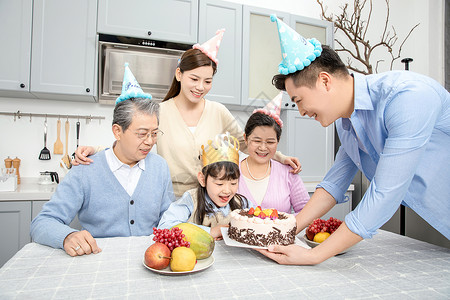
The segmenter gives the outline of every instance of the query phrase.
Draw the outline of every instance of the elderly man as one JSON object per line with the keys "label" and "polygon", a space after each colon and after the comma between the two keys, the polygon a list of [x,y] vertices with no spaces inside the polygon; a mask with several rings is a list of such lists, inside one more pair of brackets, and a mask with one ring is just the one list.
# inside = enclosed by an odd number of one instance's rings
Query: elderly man
{"label": "elderly man", "polygon": [[[155,153],[149,153],[161,132],[158,128],[159,120],[159,105],[151,100],[151,95],[143,93],[127,66],[124,78],[132,77],[131,83],[124,80],[124,88],[114,110],[112,130],[116,141],[113,146],[92,156],[94,162],[90,166],[82,165],[73,168],[63,180],[50,200],[31,224],[31,234],[33,241],[56,248],[63,248],[67,254],[74,256],[101,252],[94,238],[103,237],[150,235],[153,227],[158,225],[159,220],[174,199],[170,174],[166,161]],[[77,214],[83,230],[78,231],[68,226]]]}

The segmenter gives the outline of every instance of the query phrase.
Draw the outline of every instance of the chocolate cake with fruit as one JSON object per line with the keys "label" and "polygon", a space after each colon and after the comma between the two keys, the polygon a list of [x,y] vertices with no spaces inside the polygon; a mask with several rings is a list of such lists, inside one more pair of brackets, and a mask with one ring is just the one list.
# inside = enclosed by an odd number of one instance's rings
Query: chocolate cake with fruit
{"label": "chocolate cake with fruit", "polygon": [[256,246],[266,247],[271,244],[286,245],[294,244],[296,233],[296,220],[294,215],[281,212],[279,212],[275,209],[266,209],[262,210],[259,206],[255,210],[254,208],[246,209],[237,209],[230,213],[231,218],[228,232],[228,236],[232,239],[245,244]]}

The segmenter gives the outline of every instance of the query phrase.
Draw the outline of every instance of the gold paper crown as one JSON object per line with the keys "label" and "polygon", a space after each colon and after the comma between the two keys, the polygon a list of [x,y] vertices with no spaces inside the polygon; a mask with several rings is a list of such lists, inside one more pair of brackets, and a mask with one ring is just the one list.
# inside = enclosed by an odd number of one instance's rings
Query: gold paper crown
{"label": "gold paper crown", "polygon": [[210,139],[206,147],[203,145],[201,146],[202,150],[202,168],[208,165],[216,162],[227,161],[232,162],[239,165],[239,141],[235,137],[231,136],[229,132],[224,133],[226,134],[220,134],[216,135],[214,143]]}

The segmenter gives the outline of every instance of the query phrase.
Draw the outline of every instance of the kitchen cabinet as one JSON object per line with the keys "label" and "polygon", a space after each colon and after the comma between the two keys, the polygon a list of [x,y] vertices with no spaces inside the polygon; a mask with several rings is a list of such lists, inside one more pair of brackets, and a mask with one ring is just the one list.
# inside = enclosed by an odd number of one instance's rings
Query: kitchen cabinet
{"label": "kitchen cabinet", "polygon": [[[350,188],[345,194],[344,198],[346,202],[338,204],[337,204],[328,212],[321,218],[326,220],[330,218],[331,217],[339,219],[339,220],[344,221],[347,214],[352,211],[352,193],[353,187]],[[313,193],[310,193],[311,197]]]}
{"label": "kitchen cabinet", "polygon": [[153,0],[132,0],[128,1],[114,0],[99,0],[98,5],[98,32],[106,34],[166,41],[193,44],[197,42],[198,10],[198,0],[167,0],[163,1]]}
{"label": "kitchen cabinet", "polygon": [[[278,91],[272,84],[272,79],[275,74],[278,74],[278,66],[281,61],[281,52],[278,32],[276,23],[270,21],[270,15],[275,13],[277,17],[294,29],[307,39],[313,37],[317,39],[323,44],[333,46],[333,24],[327,21],[319,20],[261,8],[248,6],[243,6],[243,35],[242,58],[242,93],[241,104],[259,107],[263,106],[277,95]],[[295,107],[290,102],[288,97],[284,97],[282,105],[290,108]]]}
{"label": "kitchen cabinet", "polygon": [[270,21],[270,15],[274,13],[283,21],[289,24],[289,14],[284,12],[279,12],[262,8],[243,5],[243,27],[242,32],[243,36],[242,43],[242,89],[241,104],[247,106],[263,107],[267,102],[278,94],[278,90],[272,85],[272,79],[274,75],[278,73],[278,66],[281,60],[281,52],[277,28],[276,24]]}
{"label": "kitchen cabinet", "polygon": [[0,2],[0,43],[2,46],[2,54],[0,57],[0,96],[9,97],[29,97],[30,66],[32,21],[33,0],[4,0]]}
{"label": "kitchen cabinet", "polygon": [[31,68],[31,84],[30,91],[39,98],[94,101],[96,93],[96,51],[97,47],[96,18],[97,5],[96,1],[86,0],[80,1],[42,0],[35,0],[33,14],[33,38]]}
{"label": "kitchen cabinet", "polygon": [[96,51],[97,47],[96,18],[97,5],[95,1],[86,0],[74,2],[70,1],[48,0],[6,0],[0,2],[0,31],[3,48],[0,60],[0,96],[9,97],[43,98],[45,99],[94,101],[96,93]]}
{"label": "kitchen cabinet", "polygon": [[[27,243],[31,242],[30,229],[31,221],[39,214],[44,204],[49,200],[41,200],[13,201],[0,201],[0,240],[2,245],[0,248],[0,267],[14,255],[19,250]],[[81,230],[81,226],[77,215],[69,225],[73,229]]]}
{"label": "kitchen cabinet", "polygon": [[327,127],[322,127],[320,123],[314,119],[306,116],[301,116],[297,110],[282,110],[281,117],[284,124],[282,134],[278,148],[284,154],[297,157],[300,161],[302,165],[302,171],[300,174],[304,182],[320,182],[331,167],[334,160],[334,123]]}
{"label": "kitchen cabinet", "polygon": [[202,43],[213,37],[218,29],[226,29],[218,54],[218,58],[219,62],[216,75],[214,75],[213,86],[207,96],[209,100],[216,101],[225,104],[236,105],[240,105],[241,85],[241,55],[242,33],[242,5],[223,1],[211,0],[201,0],[199,4],[199,25],[198,29],[199,43]]}
{"label": "kitchen cabinet", "polygon": [[14,255],[19,250],[26,244],[30,242],[31,205],[31,201],[0,201],[0,239],[1,243],[0,252],[0,267]]}
{"label": "kitchen cabinet", "polygon": [[[429,224],[421,217],[411,209],[409,207],[405,207],[405,235],[409,237],[430,243],[448,248],[450,249],[450,240],[448,239],[433,227]],[[400,209],[398,209],[391,219],[382,226],[381,229],[389,231],[400,234]]]}
{"label": "kitchen cabinet", "polygon": [[[31,220],[33,220],[40,212],[45,203],[49,201],[47,200],[43,200],[45,201],[32,201],[32,213]],[[70,227],[74,229],[81,230],[82,227],[78,219],[78,215],[76,215],[72,222],[69,225]]]}

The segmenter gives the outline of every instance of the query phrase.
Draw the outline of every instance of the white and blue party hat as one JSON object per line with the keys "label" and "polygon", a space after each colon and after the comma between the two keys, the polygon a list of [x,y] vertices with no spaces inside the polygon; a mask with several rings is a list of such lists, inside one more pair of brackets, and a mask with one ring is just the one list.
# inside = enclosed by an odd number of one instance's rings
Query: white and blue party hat
{"label": "white and blue party hat", "polygon": [[125,68],[123,82],[121,95],[116,99],[116,105],[121,102],[128,99],[133,98],[153,99],[151,95],[147,93],[144,93],[142,89],[131,71],[128,63],[125,63]]}
{"label": "white and blue party hat", "polygon": [[277,18],[273,13],[270,17],[272,22],[277,22],[277,26],[278,30],[282,55],[282,62],[278,65],[279,73],[286,75],[303,69],[311,64],[317,57],[321,55],[322,49],[321,44],[317,39],[313,38],[307,40],[293,29]]}

